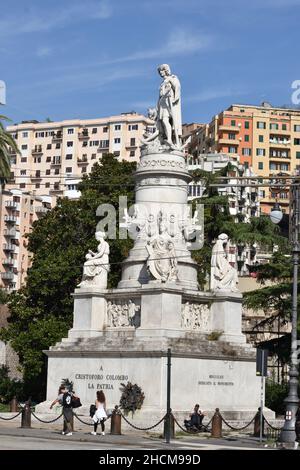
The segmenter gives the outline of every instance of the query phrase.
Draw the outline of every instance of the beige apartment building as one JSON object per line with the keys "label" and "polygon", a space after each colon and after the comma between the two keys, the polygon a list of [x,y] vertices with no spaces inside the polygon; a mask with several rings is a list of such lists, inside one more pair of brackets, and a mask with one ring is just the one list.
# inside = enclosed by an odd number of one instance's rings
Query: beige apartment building
{"label": "beige apartment building", "polygon": [[20,288],[25,282],[27,271],[31,261],[30,254],[27,249],[27,240],[25,235],[31,231],[33,222],[46,213],[51,206],[51,199],[44,196],[34,196],[28,192],[17,189],[6,190],[1,193],[0,216],[0,245],[1,267],[0,274],[1,278],[0,283],[0,287],[8,292]]}
{"label": "beige apartment building", "polygon": [[[240,161],[246,168],[250,167],[257,176],[271,177],[280,174],[289,175],[300,169],[300,110],[274,107],[267,103],[263,102],[261,106],[234,104],[219,114],[214,116],[211,122],[199,128],[193,136],[189,149],[190,153],[196,157],[204,153],[227,153],[233,155],[239,155]],[[274,203],[278,201],[284,210],[288,210],[289,201],[288,190],[276,192],[271,188],[267,187],[260,190],[260,203],[262,211],[269,212]]]}
{"label": "beige apartment building", "polygon": [[14,136],[21,154],[11,153],[11,165],[12,177],[1,196],[0,211],[0,249],[1,253],[0,288],[10,291],[18,289],[25,283],[27,272],[31,262],[30,254],[27,249],[27,239],[23,236],[31,231],[33,221],[42,216],[52,207],[56,204],[56,197],[65,196],[71,198],[78,198],[80,194],[77,189],[78,184],[84,174],[90,172],[94,163],[100,160],[104,153],[112,153],[121,160],[138,161],[140,154],[139,146],[145,130],[152,127],[152,122],[144,116],[135,112],[131,112],[105,118],[84,120],[68,120],[57,122],[24,121],[19,124],[8,126],[7,130]]}
{"label": "beige apartment building", "polygon": [[67,120],[59,122],[47,122],[27,121],[8,127],[8,131],[14,136],[22,155],[11,154],[12,170],[12,181],[8,188],[17,187],[36,195],[51,195],[54,199],[58,196],[78,197],[77,184],[85,173],[89,173],[94,163],[100,160],[104,153],[112,153],[121,160],[138,161],[140,154],[139,145],[147,126],[151,127],[151,121],[141,114],[132,112],[106,118],[83,120]]}

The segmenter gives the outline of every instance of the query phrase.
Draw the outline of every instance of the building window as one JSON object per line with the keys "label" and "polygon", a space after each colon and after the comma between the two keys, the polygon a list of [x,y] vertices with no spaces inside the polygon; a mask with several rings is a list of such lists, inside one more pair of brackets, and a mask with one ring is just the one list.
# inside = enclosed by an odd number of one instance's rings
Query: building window
{"label": "building window", "polygon": [[279,127],[277,123],[270,123],[270,129],[273,130],[278,130]]}
{"label": "building window", "polygon": [[35,157],[34,159],[34,163],[41,163],[41,157]]}
{"label": "building window", "polygon": [[51,156],[47,156],[49,157],[46,157],[46,162],[51,162]]}
{"label": "building window", "polygon": [[138,124],[130,124],[128,127],[129,131],[138,130]]}
{"label": "building window", "polygon": [[54,173],[56,175],[58,175],[60,171],[60,169],[59,168],[55,168]]}
{"label": "building window", "polygon": [[135,152],[136,151],[132,150],[130,152],[130,157],[135,157]]}
{"label": "building window", "polygon": [[120,144],[121,143],[121,139],[119,138],[115,138],[114,141],[115,144]]}
{"label": "building window", "polygon": [[276,163],[271,162],[270,164],[269,162],[269,169],[274,171],[275,169],[276,171],[277,167]]}
{"label": "building window", "polygon": [[97,132],[97,128],[92,128],[92,134],[96,134]]}
{"label": "building window", "polygon": [[38,138],[43,138],[45,135],[45,133],[43,132],[36,132],[35,137]]}
{"label": "building window", "polygon": [[250,125],[249,121],[245,121],[244,124],[245,129],[249,129]]}
{"label": "building window", "polygon": [[73,141],[67,141],[67,147],[73,147]]}
{"label": "building window", "polygon": [[121,130],[121,126],[122,125],[118,124],[114,126],[114,130],[116,131],[120,131]]}
{"label": "building window", "polygon": [[257,128],[260,129],[266,129],[266,123],[261,121],[258,121],[257,124]]}
{"label": "building window", "polygon": [[91,159],[96,159],[96,154],[92,154],[91,157]]}
{"label": "building window", "polygon": [[61,148],[61,144],[60,143],[56,143],[56,149],[60,149]]}
{"label": "building window", "polygon": [[259,135],[259,142],[264,142],[264,136],[263,135]]}
{"label": "building window", "polygon": [[236,147],[229,146],[231,147],[228,148],[228,152],[231,153],[236,153]]}
{"label": "building window", "polygon": [[233,140],[235,140],[235,134],[233,133],[229,133],[228,135],[228,139]]}
{"label": "building window", "polygon": [[47,150],[51,150],[52,146],[52,144],[47,144],[47,148],[46,146]]}
{"label": "building window", "polygon": [[236,121],[235,120],[231,120],[231,126],[236,126]]}
{"label": "building window", "polygon": [[28,149],[28,145],[27,144],[23,144],[21,147],[22,150],[27,150]]}
{"label": "building window", "polygon": [[131,138],[130,141],[130,146],[136,146],[136,139],[135,138]]}
{"label": "building window", "polygon": [[244,168],[247,169],[249,168],[249,162],[244,162]]}
{"label": "building window", "polygon": [[294,141],[294,145],[300,145],[300,139],[299,138],[295,138]]}
{"label": "building window", "polygon": [[287,124],[282,124],[282,130],[287,130]]}
{"label": "building window", "polygon": [[26,174],[26,170],[21,170],[20,172],[21,176],[25,176]]}
{"label": "building window", "polygon": [[251,148],[243,148],[242,151],[242,155],[247,156],[251,156]]}
{"label": "building window", "polygon": [[72,168],[70,167],[66,167],[66,173],[72,173]]}
{"label": "building window", "polygon": [[265,156],[265,151],[266,153],[265,149],[257,148],[256,151],[256,155],[259,156]]}
{"label": "building window", "polygon": [[300,132],[300,125],[294,125],[294,131],[296,132]]}
{"label": "building window", "polygon": [[83,141],[82,143],[82,147],[87,147],[88,146],[88,142],[87,141]]}
{"label": "building window", "polygon": [[100,148],[108,148],[109,146],[109,140],[100,140]]}
{"label": "building window", "polygon": [[87,167],[85,166],[81,168],[81,173],[86,173],[87,171]]}
{"label": "building window", "polygon": [[245,142],[249,142],[249,135],[247,134],[244,135],[244,140]]}
{"label": "building window", "polygon": [[259,170],[263,170],[263,162],[259,162],[258,164],[258,168]]}
{"label": "building window", "polygon": [[106,126],[104,127],[103,128],[103,133],[107,133],[108,131],[108,127]]}
{"label": "building window", "polygon": [[27,157],[21,157],[21,163],[23,163],[27,162]]}
{"label": "building window", "polygon": [[35,186],[36,189],[40,188],[40,183],[36,183]]}
{"label": "building window", "polygon": [[69,128],[67,132],[68,132],[68,135],[74,134],[74,129],[73,128]]}
{"label": "building window", "polygon": [[96,141],[90,141],[89,145],[92,146],[97,146],[98,148],[99,144],[99,140],[94,140]]}
{"label": "building window", "polygon": [[28,138],[28,132],[22,132],[22,137],[24,138]]}
{"label": "building window", "polygon": [[26,187],[25,183],[20,183],[20,188],[23,189]]}
{"label": "building window", "polygon": [[50,175],[50,169],[47,169],[46,171],[46,175]]}
{"label": "building window", "polygon": [[71,154],[66,154],[66,158],[67,160],[71,160],[73,157],[73,155]]}
{"label": "building window", "polygon": [[289,165],[285,163],[281,163],[283,164],[280,164],[280,170],[285,171],[289,171]]}
{"label": "building window", "polygon": [[120,155],[120,151],[114,151],[114,155],[115,157],[119,157]]}
{"label": "building window", "polygon": [[298,150],[296,153],[296,158],[299,159],[300,159],[300,153]]}

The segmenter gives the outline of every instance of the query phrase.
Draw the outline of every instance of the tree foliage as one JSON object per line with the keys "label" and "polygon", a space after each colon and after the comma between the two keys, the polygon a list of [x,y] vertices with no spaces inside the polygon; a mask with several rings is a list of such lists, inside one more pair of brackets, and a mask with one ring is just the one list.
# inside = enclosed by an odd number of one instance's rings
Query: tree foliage
{"label": "tree foliage", "polygon": [[[119,195],[128,195],[129,206],[133,201],[133,193],[134,183],[133,179],[134,163],[120,162],[112,155],[103,155],[101,163],[95,163],[91,173],[85,176],[79,188],[82,194],[79,200],[59,199],[57,206],[33,224],[33,231],[28,236],[28,248],[33,254],[33,262],[28,274],[26,287],[10,295],[8,304],[11,314],[8,327],[2,330],[1,338],[6,341],[10,341],[13,348],[19,355],[24,374],[24,379],[30,381],[37,377],[45,380],[46,358],[42,351],[47,349],[67,335],[68,330],[72,324],[73,301],[72,294],[76,286],[80,282],[85,255],[89,249],[96,250],[95,229],[99,220],[95,213],[100,204],[110,203],[118,210]],[[122,240],[110,240],[110,255],[111,271],[109,275],[109,287],[115,287],[120,277],[121,261],[127,256],[133,242],[129,239]]]}
{"label": "tree foliage", "polygon": [[16,153],[20,153],[16,143],[14,139],[11,134],[7,132],[4,126],[3,121],[10,121],[6,116],[0,115],[0,179],[2,183],[7,181],[10,176],[10,160],[9,147],[11,147]]}

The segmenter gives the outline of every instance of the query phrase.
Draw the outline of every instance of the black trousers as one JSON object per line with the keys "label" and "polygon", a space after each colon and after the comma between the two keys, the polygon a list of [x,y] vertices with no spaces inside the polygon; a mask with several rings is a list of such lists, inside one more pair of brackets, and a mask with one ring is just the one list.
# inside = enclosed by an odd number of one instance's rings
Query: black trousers
{"label": "black trousers", "polygon": [[63,407],[63,414],[64,418],[63,427],[63,432],[72,432],[73,428],[72,427],[72,423],[73,415],[72,408],[67,407]]}
{"label": "black trousers", "polygon": [[[103,433],[105,430],[105,426],[104,422],[105,420],[103,417],[100,421],[101,429]],[[98,428],[99,421],[95,423],[94,424],[94,432],[98,431],[97,430],[97,426]]]}

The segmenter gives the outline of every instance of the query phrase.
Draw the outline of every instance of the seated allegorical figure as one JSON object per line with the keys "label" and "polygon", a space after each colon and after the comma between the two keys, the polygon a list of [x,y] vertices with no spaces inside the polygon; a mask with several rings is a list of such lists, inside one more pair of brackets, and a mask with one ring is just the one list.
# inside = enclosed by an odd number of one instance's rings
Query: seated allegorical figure
{"label": "seated allegorical figure", "polygon": [[211,264],[211,291],[224,291],[239,292],[236,286],[238,282],[237,270],[233,267],[229,263],[226,252],[224,248],[228,241],[228,236],[224,232],[218,236],[218,239],[214,246],[212,251]]}
{"label": "seated allegorical figure", "polygon": [[84,264],[82,282],[76,287],[82,287],[95,286],[103,288],[107,288],[107,277],[109,270],[109,244],[104,240],[105,234],[104,232],[96,232],[95,235],[96,240],[99,241],[96,254],[90,249],[86,256],[86,261]]}

